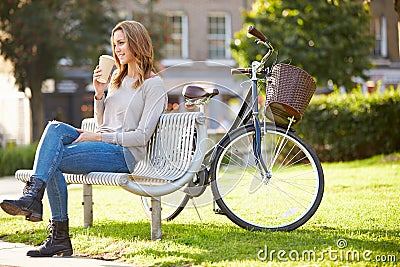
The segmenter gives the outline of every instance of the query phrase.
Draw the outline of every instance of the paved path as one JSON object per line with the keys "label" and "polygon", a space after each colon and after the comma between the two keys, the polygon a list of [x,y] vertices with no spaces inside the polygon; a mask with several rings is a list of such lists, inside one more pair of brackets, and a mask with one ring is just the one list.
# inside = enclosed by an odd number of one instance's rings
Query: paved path
{"label": "paved path", "polygon": [[[33,258],[25,256],[27,251],[33,249],[33,247],[23,244],[19,244],[6,242],[0,240],[0,267],[23,267],[27,266],[32,267],[55,266],[60,267],[74,266],[79,267],[87,267],[85,266],[96,267],[105,266],[109,267],[126,266],[132,266],[130,265],[113,262],[80,257],[79,256],[65,257],[39,258]],[[0,177],[0,202],[4,199],[13,199],[17,198],[21,195],[24,184],[18,181],[13,177]],[[1,208],[0,212],[3,212]]]}
{"label": "paved path", "polygon": [[18,181],[12,176],[8,176],[6,177],[0,177],[0,202],[4,199],[12,199],[18,196],[19,197],[22,193],[22,192],[24,185],[22,182]]}
{"label": "paved path", "polygon": [[34,248],[23,244],[20,244],[4,242],[0,240],[0,266],[14,267],[27,267],[25,266],[34,267],[42,267],[46,266],[63,267],[69,267],[73,266],[80,267],[96,267],[105,266],[109,267],[116,266],[124,266],[128,267],[130,265],[108,261],[99,260],[75,256],[69,257],[33,258],[25,256],[27,251]]}

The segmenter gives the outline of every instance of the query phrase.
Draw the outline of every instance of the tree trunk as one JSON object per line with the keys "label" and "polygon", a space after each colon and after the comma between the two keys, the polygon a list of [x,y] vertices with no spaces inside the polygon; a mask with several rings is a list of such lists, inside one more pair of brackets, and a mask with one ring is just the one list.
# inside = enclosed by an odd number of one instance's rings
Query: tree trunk
{"label": "tree trunk", "polygon": [[394,3],[395,10],[397,11],[399,18],[397,19],[400,19],[400,0],[395,0]]}
{"label": "tree trunk", "polygon": [[30,100],[32,117],[32,127],[33,141],[38,141],[40,138],[42,134],[45,125],[44,120],[44,112],[43,95],[41,91],[41,86],[42,82],[41,79],[32,79],[30,86],[32,92],[32,96]]}
{"label": "tree trunk", "polygon": [[27,84],[31,90],[32,95],[30,101],[31,110],[32,118],[32,133],[33,141],[38,141],[42,134],[44,127],[45,123],[44,118],[44,104],[42,90],[42,82],[45,80],[47,71],[46,66],[51,66],[49,59],[44,51],[46,51],[46,47],[36,47],[36,53],[32,58],[32,62],[28,68],[27,77]]}

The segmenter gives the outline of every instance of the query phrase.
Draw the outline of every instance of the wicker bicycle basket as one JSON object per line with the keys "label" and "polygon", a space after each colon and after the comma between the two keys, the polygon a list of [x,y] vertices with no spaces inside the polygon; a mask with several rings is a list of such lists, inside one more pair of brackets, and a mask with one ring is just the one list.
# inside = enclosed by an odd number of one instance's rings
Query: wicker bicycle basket
{"label": "wicker bicycle basket", "polygon": [[292,123],[292,126],[300,121],[316,89],[316,85],[312,77],[306,71],[294,66],[286,64],[278,64],[273,67],[270,81],[267,85],[266,100],[266,114],[269,119],[280,125],[288,125],[291,118],[295,119]]}

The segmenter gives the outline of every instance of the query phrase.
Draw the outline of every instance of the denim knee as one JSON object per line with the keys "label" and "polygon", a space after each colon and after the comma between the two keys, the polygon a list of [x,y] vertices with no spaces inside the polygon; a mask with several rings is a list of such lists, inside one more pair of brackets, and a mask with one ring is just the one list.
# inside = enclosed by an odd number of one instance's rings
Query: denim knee
{"label": "denim knee", "polygon": [[64,123],[54,120],[53,121],[49,121],[46,127],[47,130],[56,130],[60,128],[60,126]]}
{"label": "denim knee", "polygon": [[74,127],[62,122],[57,121],[53,120],[54,121],[49,121],[44,132],[44,134],[52,136],[58,136],[64,141],[67,137],[68,141],[69,142],[63,142],[64,144],[72,141],[79,136],[79,133]]}

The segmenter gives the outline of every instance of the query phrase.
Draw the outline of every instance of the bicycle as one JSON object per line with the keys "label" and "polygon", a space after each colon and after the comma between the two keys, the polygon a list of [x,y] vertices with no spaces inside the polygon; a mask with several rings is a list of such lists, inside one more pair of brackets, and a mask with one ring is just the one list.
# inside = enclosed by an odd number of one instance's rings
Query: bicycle
{"label": "bicycle", "polygon": [[[271,94],[271,88],[278,83],[283,85],[288,83],[285,76],[278,81],[281,64],[277,64],[277,57],[272,64],[266,64],[275,50],[267,37],[252,26],[247,31],[257,38],[256,43],[264,46],[268,49],[261,61],[253,61],[250,68],[232,69],[231,74],[249,74],[252,84],[231,127],[219,142],[208,151],[203,162],[203,167],[194,177],[191,183],[184,189],[170,195],[178,202],[162,215],[164,220],[172,220],[182,211],[190,199],[201,196],[207,187],[211,186],[214,203],[214,212],[225,215],[233,222],[239,226],[249,230],[291,231],[306,223],[315,213],[322,199],[324,188],[324,176],[321,164],[316,154],[310,146],[296,134],[292,127],[299,121],[315,89],[315,84],[302,84],[306,87],[314,87],[306,92],[302,103],[284,103],[285,99],[281,101],[279,93]],[[218,90],[208,91],[202,88],[190,85],[184,88],[183,94],[186,99],[186,105],[199,106],[200,111],[204,111],[204,105],[213,97],[218,94]],[[266,83],[266,96],[269,103],[264,106],[264,112],[260,114],[258,104],[259,81]],[[143,208],[149,214],[151,209],[147,197],[142,197]],[[302,71],[302,75],[307,79],[308,83],[313,83],[312,77]],[[283,65],[291,71],[290,67]]]}

